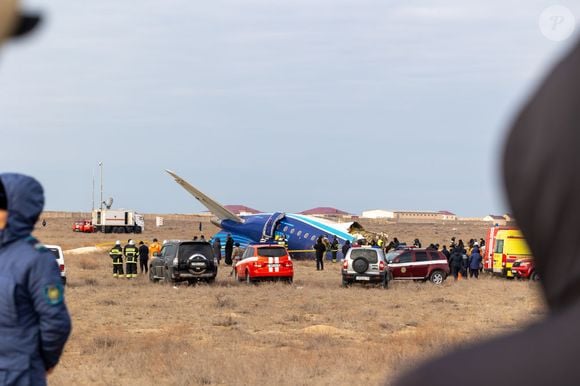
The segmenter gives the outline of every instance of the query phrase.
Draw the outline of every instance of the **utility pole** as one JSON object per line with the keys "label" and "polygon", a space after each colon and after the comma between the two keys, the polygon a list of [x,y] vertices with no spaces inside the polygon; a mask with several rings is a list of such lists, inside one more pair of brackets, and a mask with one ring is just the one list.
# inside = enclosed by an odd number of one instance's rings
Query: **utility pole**
{"label": "utility pole", "polygon": [[92,211],[94,211],[95,207],[95,172],[93,167],[92,172]]}
{"label": "utility pole", "polygon": [[102,169],[103,161],[99,162],[100,172],[100,209],[102,213],[103,207],[103,167]]}

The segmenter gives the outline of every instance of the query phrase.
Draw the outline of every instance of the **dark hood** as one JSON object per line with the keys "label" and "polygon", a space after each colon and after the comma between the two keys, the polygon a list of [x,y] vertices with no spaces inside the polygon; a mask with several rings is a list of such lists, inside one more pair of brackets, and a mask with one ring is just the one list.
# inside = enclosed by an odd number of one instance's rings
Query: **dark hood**
{"label": "dark hood", "polygon": [[18,174],[5,173],[0,175],[0,179],[4,187],[7,201],[8,221],[6,229],[0,231],[0,246],[21,238],[26,237],[30,235],[39,216],[43,209],[44,203],[44,196],[42,186],[34,178]]}
{"label": "dark hood", "polygon": [[580,88],[580,46],[576,46],[572,52],[554,69],[518,117],[506,142],[503,164],[505,184],[509,202],[519,226],[523,232],[534,256],[548,303],[555,310],[580,300]]}

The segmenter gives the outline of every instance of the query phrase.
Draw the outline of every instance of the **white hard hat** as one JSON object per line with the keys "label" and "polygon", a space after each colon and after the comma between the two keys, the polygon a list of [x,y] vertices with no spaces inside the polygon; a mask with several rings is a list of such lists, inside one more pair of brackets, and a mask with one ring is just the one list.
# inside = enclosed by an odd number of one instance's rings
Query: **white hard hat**
{"label": "white hard hat", "polygon": [[132,240],[130,240],[129,243],[129,245],[134,245],[134,241]]}
{"label": "white hard hat", "polygon": [[120,239],[119,241],[118,239],[116,242],[116,245],[120,245],[121,243]]}

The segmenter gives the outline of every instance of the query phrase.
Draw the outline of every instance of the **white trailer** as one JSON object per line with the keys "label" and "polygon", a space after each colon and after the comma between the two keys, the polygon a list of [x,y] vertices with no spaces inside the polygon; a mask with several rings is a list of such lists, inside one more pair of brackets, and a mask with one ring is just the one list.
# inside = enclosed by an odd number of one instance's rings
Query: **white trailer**
{"label": "white trailer", "polygon": [[118,209],[119,210],[107,209],[97,209],[92,212],[92,223],[97,231],[105,233],[141,233],[144,229],[144,219],[142,215],[130,210]]}

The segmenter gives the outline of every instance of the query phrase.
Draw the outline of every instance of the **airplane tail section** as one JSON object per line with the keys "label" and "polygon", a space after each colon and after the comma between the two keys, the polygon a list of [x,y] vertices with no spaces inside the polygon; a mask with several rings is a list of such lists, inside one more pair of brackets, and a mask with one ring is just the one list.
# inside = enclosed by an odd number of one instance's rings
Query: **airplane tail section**
{"label": "airplane tail section", "polygon": [[175,180],[181,186],[192,195],[214,215],[218,217],[221,220],[228,219],[242,224],[244,220],[230,211],[226,208],[197,189],[173,172],[169,170],[165,171],[172,176]]}

